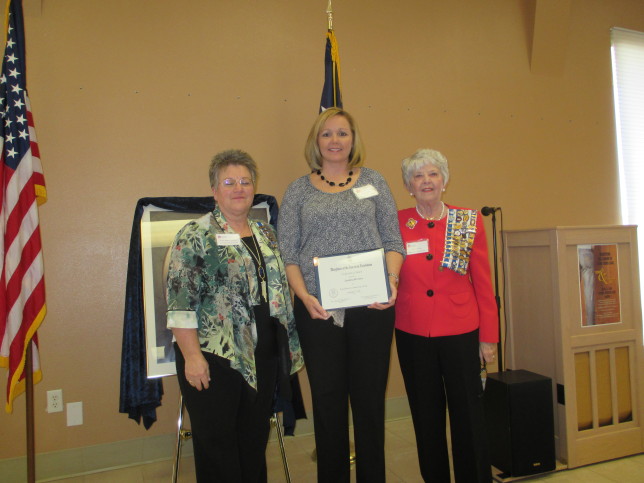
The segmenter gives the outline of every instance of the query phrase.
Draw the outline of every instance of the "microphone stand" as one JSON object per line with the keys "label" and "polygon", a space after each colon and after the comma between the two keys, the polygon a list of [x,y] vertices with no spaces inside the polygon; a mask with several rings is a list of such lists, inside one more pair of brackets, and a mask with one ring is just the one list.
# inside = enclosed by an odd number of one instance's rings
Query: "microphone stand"
{"label": "microphone stand", "polygon": [[501,321],[501,303],[499,294],[498,271],[497,248],[497,239],[496,216],[496,210],[492,210],[493,247],[493,255],[494,259],[493,262],[494,272],[495,294],[495,298],[497,306],[497,314],[499,323],[498,327],[499,335],[499,341],[497,346],[498,360],[498,368],[499,372],[503,372],[503,345]]}

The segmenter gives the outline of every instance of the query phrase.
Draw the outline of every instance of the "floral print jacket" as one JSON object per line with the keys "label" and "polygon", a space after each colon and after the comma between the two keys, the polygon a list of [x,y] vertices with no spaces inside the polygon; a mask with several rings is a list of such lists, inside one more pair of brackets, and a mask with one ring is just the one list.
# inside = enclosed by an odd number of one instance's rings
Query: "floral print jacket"
{"label": "floral print jacket", "polygon": [[[171,251],[167,278],[168,328],[197,328],[201,350],[231,360],[231,368],[239,371],[250,386],[256,389],[257,378],[254,354],[257,342],[257,335],[253,306],[260,303],[259,285],[255,266],[245,245],[217,245],[217,234],[235,233],[229,226],[219,208],[185,225],[176,235]],[[274,229],[271,225],[255,220],[249,220],[249,226],[258,243],[266,265],[270,314],[278,320],[288,335],[290,358],[290,374],[294,373],[304,365],[298,336],[296,331],[290,294],[283,262],[280,254]]]}

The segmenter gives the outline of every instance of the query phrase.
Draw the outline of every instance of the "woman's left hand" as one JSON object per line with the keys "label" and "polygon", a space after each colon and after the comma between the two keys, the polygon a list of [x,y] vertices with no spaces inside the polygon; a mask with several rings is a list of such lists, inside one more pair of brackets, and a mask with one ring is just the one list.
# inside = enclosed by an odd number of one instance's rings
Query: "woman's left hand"
{"label": "woman's left hand", "polygon": [[394,284],[390,284],[391,292],[391,296],[387,303],[381,303],[377,302],[370,305],[367,308],[375,309],[380,310],[384,310],[394,306],[396,300],[397,294],[397,288]]}
{"label": "woman's left hand", "polygon": [[497,345],[496,343],[480,342],[479,350],[479,354],[481,363],[491,363],[495,362],[496,357]]}

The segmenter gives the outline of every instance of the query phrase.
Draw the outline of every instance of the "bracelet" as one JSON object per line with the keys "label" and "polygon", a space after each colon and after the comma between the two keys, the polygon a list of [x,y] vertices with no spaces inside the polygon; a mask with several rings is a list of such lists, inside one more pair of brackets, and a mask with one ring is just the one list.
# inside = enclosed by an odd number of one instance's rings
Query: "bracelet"
{"label": "bracelet", "polygon": [[397,285],[399,282],[399,276],[393,273],[389,272],[388,275],[389,276],[394,278]]}

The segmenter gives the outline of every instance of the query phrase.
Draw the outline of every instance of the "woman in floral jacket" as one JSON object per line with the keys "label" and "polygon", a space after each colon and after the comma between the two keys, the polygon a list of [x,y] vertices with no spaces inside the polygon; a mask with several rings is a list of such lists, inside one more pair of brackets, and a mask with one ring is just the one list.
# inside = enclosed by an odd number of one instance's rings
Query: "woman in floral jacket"
{"label": "woman in floral jacket", "polygon": [[246,152],[230,149],[216,155],[210,165],[210,181],[216,205],[215,211],[185,225],[176,236],[171,253],[167,279],[168,327],[172,329],[175,340],[177,372],[180,388],[190,416],[198,482],[231,481],[249,482],[266,481],[265,451],[270,428],[269,423],[277,380],[285,391],[288,387],[288,376],[301,368],[303,364],[284,267],[273,228],[266,223],[249,219],[257,178],[257,165]]}

